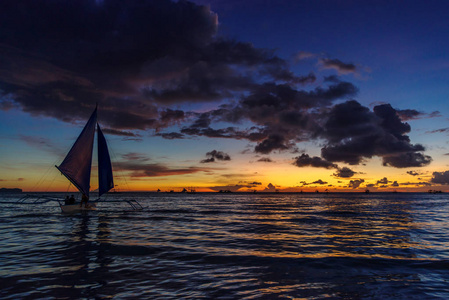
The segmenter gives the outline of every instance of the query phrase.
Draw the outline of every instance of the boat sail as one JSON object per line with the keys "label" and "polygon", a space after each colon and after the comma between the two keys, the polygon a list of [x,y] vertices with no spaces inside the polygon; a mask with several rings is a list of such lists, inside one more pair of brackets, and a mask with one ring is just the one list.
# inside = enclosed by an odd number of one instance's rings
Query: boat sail
{"label": "boat sail", "polygon": [[[112,168],[111,162],[106,140],[97,121],[97,106],[85,126],[65,158],[59,166],[55,166],[80,192],[88,197],[90,188],[91,171],[95,131],[95,127],[97,132],[98,160],[99,197],[114,187]],[[83,207],[78,204],[64,205],[60,204],[61,208],[63,212],[69,212],[83,210],[90,210],[95,209],[95,205],[92,203]]]}
{"label": "boat sail", "polygon": [[[102,201],[99,197],[106,193],[114,187],[113,175],[111,161],[106,140],[100,127],[97,121],[97,106],[82,131],[66,156],[59,166],[54,166],[84,195],[89,196],[91,174],[92,160],[94,144],[95,131],[97,132],[98,160],[98,184],[99,198],[88,203],[88,205],[80,206],[80,204],[68,204],[58,198],[51,197],[44,195],[27,195],[23,197],[16,202],[11,202],[12,204],[33,205],[35,206],[49,202],[58,202],[62,212],[67,213],[96,209],[95,203]],[[143,208],[137,200],[133,199],[122,199],[110,200],[109,198],[108,203],[119,202],[125,202],[129,204],[133,210],[142,210]]]}

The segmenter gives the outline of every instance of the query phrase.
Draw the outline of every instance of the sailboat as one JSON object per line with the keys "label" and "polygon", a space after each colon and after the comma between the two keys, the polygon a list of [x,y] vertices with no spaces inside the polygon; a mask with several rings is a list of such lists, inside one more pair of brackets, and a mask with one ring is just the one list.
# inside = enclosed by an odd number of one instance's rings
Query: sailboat
{"label": "sailboat", "polygon": [[[98,191],[100,197],[114,187],[112,168],[111,162],[106,140],[97,121],[97,106],[85,126],[65,158],[59,166],[55,166],[84,196],[89,197],[92,161],[94,142],[95,131],[97,131],[98,161]],[[59,202],[62,212],[74,212],[82,210],[95,210],[97,206],[93,202],[81,204],[64,204]]]}
{"label": "sailboat", "polygon": [[[96,203],[103,201],[100,197],[109,191],[114,187],[113,175],[111,161],[106,140],[100,127],[97,121],[97,106],[85,126],[70,150],[60,165],[55,166],[84,196],[89,197],[91,175],[92,159],[93,153],[95,132],[97,132],[98,160],[98,199],[85,203],[81,207],[80,203],[72,204],[67,204],[64,200],[44,195],[27,195],[15,202],[10,202],[11,204],[34,205],[40,205],[49,202],[57,202],[63,213],[67,213],[78,212],[88,210],[96,210]],[[133,210],[142,210],[143,208],[136,199],[124,199],[108,200],[107,203],[120,202],[125,202],[129,204]]]}

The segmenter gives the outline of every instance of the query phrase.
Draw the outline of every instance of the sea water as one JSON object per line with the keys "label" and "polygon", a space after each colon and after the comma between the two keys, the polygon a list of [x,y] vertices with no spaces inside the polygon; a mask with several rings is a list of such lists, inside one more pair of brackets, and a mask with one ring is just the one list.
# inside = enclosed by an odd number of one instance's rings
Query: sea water
{"label": "sea water", "polygon": [[144,210],[134,211],[125,203],[100,203],[97,211],[75,214],[62,214],[55,203],[36,205],[11,205],[21,195],[0,195],[0,299],[111,299],[367,299],[449,299],[449,194],[402,193],[280,194],[200,194],[123,193],[108,196],[108,200],[137,199],[142,205]]}

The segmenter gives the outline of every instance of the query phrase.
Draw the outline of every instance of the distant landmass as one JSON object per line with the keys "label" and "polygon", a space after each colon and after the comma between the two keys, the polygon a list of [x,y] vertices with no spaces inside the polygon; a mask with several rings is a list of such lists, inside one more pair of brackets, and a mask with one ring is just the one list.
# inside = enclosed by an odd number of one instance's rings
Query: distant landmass
{"label": "distant landmass", "polygon": [[0,193],[22,193],[22,189],[18,188],[0,188]]}

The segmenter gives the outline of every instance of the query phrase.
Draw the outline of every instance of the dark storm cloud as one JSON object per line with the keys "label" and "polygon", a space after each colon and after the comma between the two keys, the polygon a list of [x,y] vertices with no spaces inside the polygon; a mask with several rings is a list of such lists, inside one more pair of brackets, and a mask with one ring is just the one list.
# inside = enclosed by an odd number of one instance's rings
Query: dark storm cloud
{"label": "dark storm cloud", "polygon": [[[141,129],[157,127],[165,124],[166,113],[161,115],[162,124],[154,119],[159,119],[158,108],[140,92],[142,87],[148,84],[192,66],[191,54],[200,52],[210,44],[217,28],[217,16],[205,7],[182,1],[176,3],[168,1],[77,1],[73,2],[40,0],[0,3],[0,47],[2,70],[0,74],[0,88],[27,112],[36,115],[42,114],[69,121],[85,117],[97,101],[101,108],[111,112],[101,120],[116,129]],[[151,71],[151,65],[168,57],[171,63],[156,76]],[[178,68],[173,68],[178,61]]]}
{"label": "dark storm cloud", "polygon": [[[234,105],[223,105],[218,109],[198,115],[196,120],[188,127],[182,128],[181,133],[188,135],[197,135],[211,137],[246,139],[252,142],[258,142],[254,150],[259,153],[266,154],[276,151],[297,151],[295,143],[310,139],[318,129],[315,116],[308,111],[332,104],[336,100],[348,97],[357,94],[357,88],[349,82],[339,82],[323,87],[318,87],[310,91],[298,90],[289,85],[269,82],[255,86],[250,94],[241,98],[239,102]],[[246,130],[240,130],[234,127],[216,129],[210,128],[211,122],[219,122],[238,123],[247,120],[256,125]]]}
{"label": "dark storm cloud", "polygon": [[[412,144],[407,134],[411,129],[404,119],[420,117],[420,113],[412,110],[395,110],[387,104],[376,106],[372,112],[355,101],[339,102],[351,99],[358,93],[357,87],[334,76],[327,77],[320,81],[315,73],[296,75],[287,61],[278,57],[273,50],[256,48],[253,44],[217,36],[218,16],[207,7],[184,1],[104,0],[64,1],[32,0],[0,1],[0,109],[17,107],[34,116],[43,115],[74,123],[81,119],[86,120],[98,101],[100,122],[106,125],[110,133],[131,137],[141,137],[132,131],[154,129],[157,135],[167,139],[177,139],[199,136],[218,138],[244,139],[254,143],[254,152],[268,154],[274,151],[297,151],[297,143],[319,139],[323,142],[321,159],[331,165],[339,161],[354,165],[374,156],[382,157],[384,165],[396,167],[418,167],[430,163],[431,158],[423,154],[424,146]],[[357,66],[337,59],[321,59],[322,67],[336,69],[340,74],[357,73]],[[180,105],[207,102],[210,111],[199,113],[184,111]],[[315,56],[304,52],[297,55],[297,60]],[[169,126],[171,132],[161,132]]]}
{"label": "dark storm cloud", "polygon": [[418,152],[409,152],[401,154],[392,156],[387,156],[383,157],[383,166],[392,166],[398,168],[417,167],[421,167],[427,165],[432,161],[431,157]]}
{"label": "dark storm cloud", "polygon": [[437,184],[449,184],[449,171],[444,171],[446,172],[433,172],[433,176],[432,177],[431,182]]}
{"label": "dark storm cloud", "polygon": [[335,176],[341,178],[349,178],[355,175],[357,173],[347,167],[342,167],[344,168],[338,168],[337,172],[333,174]]}
{"label": "dark storm cloud", "polygon": [[[420,152],[425,150],[421,144],[412,144],[407,134],[411,129],[409,124],[401,121],[396,110],[388,104],[379,105],[374,107],[373,111],[354,100],[344,102],[329,108],[335,100],[347,97],[355,94],[357,90],[351,83],[342,82],[335,78],[327,88],[320,87],[307,92],[294,89],[290,85],[267,83],[263,84],[254,89],[250,95],[244,97],[234,106],[228,105],[209,112],[206,116],[200,115],[191,126],[183,129],[182,133],[192,135],[246,139],[257,143],[254,150],[259,153],[266,154],[276,151],[295,151],[297,142],[305,141],[319,137],[324,138],[325,142],[322,152],[322,161],[335,168],[332,164],[339,161],[354,165],[359,164],[365,159],[380,156],[383,160],[383,165],[401,168],[406,167],[420,167],[430,163],[431,158]],[[232,127],[221,129],[213,129],[208,126],[215,121],[236,123],[243,120],[251,120],[255,126],[246,131],[240,131]],[[201,130],[198,125],[203,124]],[[298,163],[302,164],[301,158]]]}
{"label": "dark storm cloud", "polygon": [[420,167],[431,163],[431,158],[420,152],[425,150],[423,146],[419,144],[411,145],[409,137],[405,134],[410,131],[410,125],[401,121],[393,108],[388,104],[384,104],[374,107],[372,112],[366,107],[362,106],[357,102],[352,100],[339,104],[335,105],[329,113],[328,118],[320,135],[329,141],[322,149],[322,155],[324,159],[333,162],[341,161],[353,165],[361,163],[364,158],[370,158],[374,156],[382,157],[383,161],[383,165],[400,168],[411,167]]}
{"label": "dark storm cloud", "polygon": [[221,151],[213,150],[211,151],[206,153],[206,157],[208,157],[200,162],[203,163],[209,163],[217,161],[215,160],[226,161],[230,161],[231,159],[231,157],[227,154]]}
{"label": "dark storm cloud", "polygon": [[266,154],[271,153],[271,152],[276,150],[281,151],[289,149],[291,147],[282,135],[276,134],[272,134],[256,146],[254,150],[259,153]]}
{"label": "dark storm cloud", "polygon": [[309,166],[319,168],[324,168],[328,169],[337,168],[339,167],[335,164],[325,160],[320,157],[311,157],[307,154],[303,154],[299,156],[294,158],[295,160],[292,164],[298,167],[304,167]]}
{"label": "dark storm cloud", "polygon": [[25,111],[35,115],[46,115],[70,122],[86,118],[97,101],[102,110],[108,111],[101,121],[114,129],[160,129],[182,121],[185,117],[184,111],[165,109],[160,107],[185,102],[220,101],[237,93],[251,90],[260,76],[288,83],[310,83],[315,81],[315,75],[297,76],[291,72],[286,61],[277,57],[272,50],[256,48],[252,44],[228,39],[215,37],[217,29],[217,17],[207,6],[200,6],[186,1],[172,2],[167,0],[155,1],[119,0],[62,2],[46,0],[19,1],[0,3],[0,58],[2,69],[0,73],[1,107],[5,110],[15,103]]}
{"label": "dark storm cloud", "polygon": [[354,64],[350,63],[344,63],[338,59],[330,59],[324,58],[319,60],[320,63],[324,69],[335,69],[338,73],[342,74],[346,74],[353,73],[357,72],[357,68]]}

